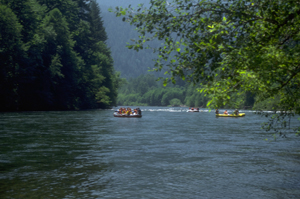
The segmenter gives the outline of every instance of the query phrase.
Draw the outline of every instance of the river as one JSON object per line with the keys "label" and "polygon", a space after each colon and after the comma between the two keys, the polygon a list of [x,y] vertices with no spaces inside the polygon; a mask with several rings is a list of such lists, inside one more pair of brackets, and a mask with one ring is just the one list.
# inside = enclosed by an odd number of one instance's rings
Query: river
{"label": "river", "polygon": [[258,198],[262,199],[279,198],[300,198],[300,157],[299,138],[291,136],[274,140],[269,132],[261,131],[261,124],[264,118],[249,111],[240,111],[246,113],[246,117],[236,118],[216,118],[214,113],[204,109],[197,113],[188,113],[187,108],[149,107],[142,107],[143,118],[119,118],[113,117],[113,110],[60,111],[42,112],[26,112],[0,113],[0,198],[109,198],[114,199],[118,198],[155,199],[168,198],[172,199],[221,198]]}

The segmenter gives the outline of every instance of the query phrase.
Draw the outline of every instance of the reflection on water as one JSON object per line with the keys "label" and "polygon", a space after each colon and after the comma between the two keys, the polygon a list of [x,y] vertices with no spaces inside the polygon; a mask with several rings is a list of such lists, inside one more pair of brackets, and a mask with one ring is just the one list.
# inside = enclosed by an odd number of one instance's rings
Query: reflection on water
{"label": "reflection on water", "polygon": [[113,118],[113,110],[72,111],[68,112],[38,112],[0,113],[0,198],[300,198],[300,157],[299,142],[294,138],[283,139],[275,142],[264,141],[271,136],[260,129],[262,118],[247,110],[244,118],[216,118],[213,112],[201,108],[199,113],[188,113],[186,107],[141,107],[143,114],[143,118]]}

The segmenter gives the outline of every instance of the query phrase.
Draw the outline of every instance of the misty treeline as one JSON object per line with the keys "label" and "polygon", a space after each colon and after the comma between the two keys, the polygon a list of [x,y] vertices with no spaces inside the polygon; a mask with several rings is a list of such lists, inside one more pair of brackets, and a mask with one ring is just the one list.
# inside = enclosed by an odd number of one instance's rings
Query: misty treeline
{"label": "misty treeline", "polygon": [[[197,87],[192,84],[188,83],[178,79],[176,84],[169,84],[164,87],[162,81],[158,81],[154,75],[146,74],[148,75],[142,75],[136,78],[131,78],[127,81],[123,82],[123,86],[119,90],[119,92],[117,104],[121,106],[131,106],[136,105],[143,106],[177,106],[200,107],[205,108],[211,96],[207,96],[203,93],[199,92],[202,87]],[[223,106],[229,108],[236,108],[243,109],[252,108],[254,104],[255,100],[255,96],[251,95],[251,93],[247,93],[247,94],[234,97],[235,101],[233,106]]]}
{"label": "misty treeline", "polygon": [[92,0],[0,0],[0,58],[1,62],[0,73],[0,111],[27,110],[67,110],[93,108],[106,108],[116,104],[118,86],[120,81],[119,74],[114,71],[110,49],[106,46],[107,35],[104,28],[99,5]]}

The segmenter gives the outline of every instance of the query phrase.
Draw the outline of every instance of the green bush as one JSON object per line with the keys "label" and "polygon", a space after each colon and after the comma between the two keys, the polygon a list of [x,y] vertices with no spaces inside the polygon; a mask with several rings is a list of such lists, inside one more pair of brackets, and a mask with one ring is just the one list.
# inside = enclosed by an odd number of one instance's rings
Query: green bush
{"label": "green bush", "polygon": [[177,98],[173,98],[173,99],[169,101],[169,104],[172,106],[178,106],[182,105],[182,102]]}

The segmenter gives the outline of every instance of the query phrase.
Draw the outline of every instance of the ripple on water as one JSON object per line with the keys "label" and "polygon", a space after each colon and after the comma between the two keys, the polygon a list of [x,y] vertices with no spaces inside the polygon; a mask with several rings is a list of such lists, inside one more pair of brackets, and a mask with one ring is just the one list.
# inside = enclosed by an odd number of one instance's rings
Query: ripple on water
{"label": "ripple on water", "polygon": [[0,198],[138,198],[290,198],[299,198],[300,194],[300,159],[299,142],[295,139],[283,139],[271,142],[265,140],[272,136],[260,130],[262,118],[248,110],[244,118],[216,118],[213,112],[203,108],[199,113],[188,113],[186,107],[141,107],[143,114],[143,118],[113,118],[113,110],[72,111],[68,112],[39,112],[5,113],[0,114],[0,188]]}

